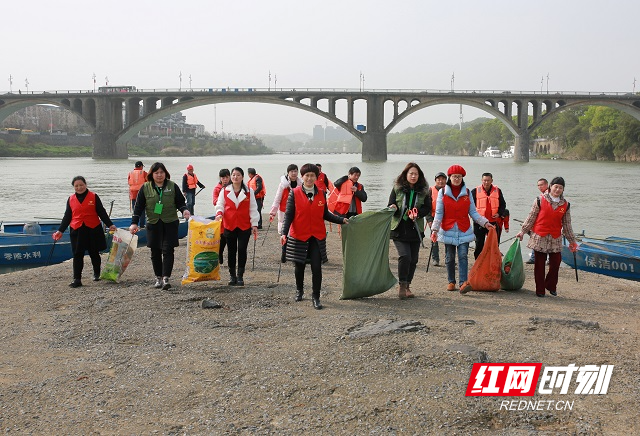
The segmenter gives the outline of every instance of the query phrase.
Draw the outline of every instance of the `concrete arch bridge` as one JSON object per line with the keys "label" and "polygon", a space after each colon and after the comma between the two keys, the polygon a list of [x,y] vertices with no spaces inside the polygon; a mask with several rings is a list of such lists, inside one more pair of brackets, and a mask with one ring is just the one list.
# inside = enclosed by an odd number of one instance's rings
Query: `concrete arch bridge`
{"label": "concrete arch bridge", "polygon": [[[584,105],[602,105],[618,109],[640,120],[640,95],[631,93],[560,92],[554,93],[497,91],[384,90],[294,89],[269,89],[239,88],[184,90],[139,90],[129,86],[127,92],[63,91],[0,94],[0,122],[15,111],[37,104],[52,104],[74,112],[93,128],[93,158],[127,158],[127,141],[144,128],[169,114],[200,106],[232,102],[249,102],[284,105],[314,113],[342,127],[362,142],[362,161],[385,161],[387,157],[387,134],[404,118],[426,107],[445,104],[462,104],[480,109],[502,121],[516,138],[514,160],[527,163],[529,156],[530,132],[544,121],[563,109]],[[355,105],[363,101],[366,108],[366,129],[354,124]],[[346,103],[346,115],[337,115],[336,107],[342,108]]]}

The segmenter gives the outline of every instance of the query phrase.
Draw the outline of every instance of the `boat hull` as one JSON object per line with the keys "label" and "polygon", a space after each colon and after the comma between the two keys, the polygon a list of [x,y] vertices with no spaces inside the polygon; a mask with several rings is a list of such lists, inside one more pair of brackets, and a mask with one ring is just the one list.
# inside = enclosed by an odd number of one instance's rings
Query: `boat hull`
{"label": "boat hull", "polygon": [[[578,269],[599,274],[630,280],[640,281],[640,258],[629,256],[622,254],[604,250],[582,243],[576,253],[576,265]],[[562,249],[562,261],[571,267],[574,267],[574,255],[565,244]]]}

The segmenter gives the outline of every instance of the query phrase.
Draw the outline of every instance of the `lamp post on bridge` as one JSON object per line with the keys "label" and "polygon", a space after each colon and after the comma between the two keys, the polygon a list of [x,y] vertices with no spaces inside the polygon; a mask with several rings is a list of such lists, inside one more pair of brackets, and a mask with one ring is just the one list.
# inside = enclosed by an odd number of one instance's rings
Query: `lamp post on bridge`
{"label": "lamp post on bridge", "polygon": [[95,71],[92,75],[93,83],[93,90],[95,94],[96,88],[96,76]]}
{"label": "lamp post on bridge", "polygon": [[269,69],[268,76],[268,89],[270,92],[271,86],[271,73]]}
{"label": "lamp post on bridge", "polygon": [[108,76],[105,76],[105,81],[106,85],[104,86],[108,86],[109,84],[109,80]]}
{"label": "lamp post on bridge", "polygon": [[190,73],[189,78],[190,91],[192,91],[192,77]]}
{"label": "lamp post on bridge", "polygon": [[543,92],[544,76],[543,77],[542,75],[541,82],[541,95]]}
{"label": "lamp post on bridge", "polygon": [[181,91],[182,78],[182,74],[180,70],[179,77],[179,91]]}
{"label": "lamp post on bridge", "polygon": [[[13,79],[12,75],[10,75],[8,81],[9,79],[10,89],[10,93],[12,93],[12,83],[13,83],[12,79]],[[634,81],[635,83],[635,78]]]}
{"label": "lamp post on bridge", "polygon": [[277,76],[278,75],[274,74],[274,90],[278,89],[277,88]]}
{"label": "lamp post on bridge", "polygon": [[454,90],[455,77],[455,73],[452,73],[451,80],[451,92],[455,91]]}
{"label": "lamp post on bridge", "polygon": [[547,73],[546,82],[546,91],[548,95],[549,92],[549,73]]}
{"label": "lamp post on bridge", "polygon": [[636,79],[634,76],[633,85],[633,93],[635,93]]}

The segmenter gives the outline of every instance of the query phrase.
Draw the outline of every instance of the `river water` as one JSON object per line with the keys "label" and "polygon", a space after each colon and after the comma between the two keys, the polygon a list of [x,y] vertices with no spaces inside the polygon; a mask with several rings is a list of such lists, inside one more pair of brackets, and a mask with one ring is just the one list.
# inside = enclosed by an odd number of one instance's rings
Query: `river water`
{"label": "river water", "polygon": [[[141,158],[147,170],[153,162],[160,160],[165,164],[174,181],[180,184],[187,165],[193,164],[199,179],[206,187],[196,198],[195,212],[199,215],[211,215],[214,210],[211,199],[219,169],[238,166],[242,168],[255,167],[266,181],[267,193],[264,212],[268,212],[281,175],[285,173],[287,164],[320,163],[332,181],[346,174],[351,166],[358,166],[362,172],[361,180],[370,198],[364,205],[364,210],[376,210],[386,206],[393,181],[408,161],[419,163],[431,185],[436,172],[445,171],[452,164],[461,164],[468,171],[464,181],[471,188],[479,185],[483,171],[494,173],[494,183],[502,189],[512,218],[510,235],[503,234],[503,240],[515,234],[520,225],[512,219],[524,220],[538,192],[535,184],[540,177],[550,179],[560,174],[566,181],[565,196],[570,201],[574,232],[584,231],[591,236],[617,235],[640,239],[640,169],[638,165],[624,163],[533,159],[528,163],[516,163],[509,159],[412,155],[389,155],[388,161],[383,163],[363,163],[359,154],[294,155],[276,154],[261,156],[226,156]],[[108,211],[110,202],[114,200],[112,217],[130,216],[128,197],[127,173],[132,169],[137,158],[127,160],[94,160],[90,158],[0,158],[0,172],[3,188],[0,192],[0,221],[29,220],[39,217],[48,218],[62,218],[66,200],[73,191],[70,180],[77,175],[83,175],[87,180],[89,189],[98,193]]]}

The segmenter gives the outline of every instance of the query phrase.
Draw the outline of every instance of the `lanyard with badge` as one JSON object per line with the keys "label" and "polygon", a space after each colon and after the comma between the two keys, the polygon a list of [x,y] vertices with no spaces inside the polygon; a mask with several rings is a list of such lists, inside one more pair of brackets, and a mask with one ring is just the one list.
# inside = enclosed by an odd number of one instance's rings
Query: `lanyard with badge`
{"label": "lanyard with badge", "polygon": [[155,204],[154,209],[154,213],[159,214],[161,214],[163,209],[162,199],[163,193],[163,189],[161,188],[156,187],[154,188],[158,193],[159,198],[158,203]]}

